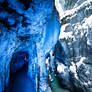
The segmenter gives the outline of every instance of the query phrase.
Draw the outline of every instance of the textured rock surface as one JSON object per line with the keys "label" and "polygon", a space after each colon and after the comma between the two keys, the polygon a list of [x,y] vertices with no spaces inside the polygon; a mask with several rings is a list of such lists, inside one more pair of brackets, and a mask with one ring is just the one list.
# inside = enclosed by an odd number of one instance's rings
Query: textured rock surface
{"label": "textured rock surface", "polygon": [[[57,67],[57,71],[62,83],[72,90],[71,88],[74,87],[72,88],[76,87],[77,89],[76,91],[79,92],[92,92],[92,58],[92,0],[88,0],[84,2],[83,0],[79,0],[75,5],[73,9],[69,10],[64,12],[64,15],[61,20],[61,28],[60,39],[58,43],[56,45],[55,51],[56,51],[55,55],[56,59],[56,63],[58,63]],[[72,64],[68,65],[69,61]],[[70,81],[70,87],[66,84],[69,84]],[[62,81],[63,79],[64,81],[64,82]]]}
{"label": "textured rock surface", "polygon": [[78,0],[58,0],[64,10],[68,10],[73,8],[75,4]]}
{"label": "textured rock surface", "polygon": [[[40,87],[39,87],[41,92],[45,92],[46,90],[47,85],[46,82],[46,76],[47,74],[45,66],[45,56],[52,48],[56,42],[58,38],[59,34],[60,25],[59,21],[58,14],[56,11],[54,4],[54,0],[11,0],[0,0],[0,92],[2,92],[2,90],[4,90],[5,85],[7,85],[9,77],[10,69],[10,62],[14,53],[23,52],[24,52],[28,53],[29,57],[28,74],[35,82],[37,84],[37,81],[38,71],[40,74]],[[36,88],[37,86],[36,84]]]}

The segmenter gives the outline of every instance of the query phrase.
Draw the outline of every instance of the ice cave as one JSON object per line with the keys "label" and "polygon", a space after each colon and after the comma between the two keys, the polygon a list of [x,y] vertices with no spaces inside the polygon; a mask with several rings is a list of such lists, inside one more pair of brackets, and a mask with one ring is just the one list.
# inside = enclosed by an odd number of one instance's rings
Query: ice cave
{"label": "ice cave", "polygon": [[92,92],[92,0],[0,0],[0,92]]}

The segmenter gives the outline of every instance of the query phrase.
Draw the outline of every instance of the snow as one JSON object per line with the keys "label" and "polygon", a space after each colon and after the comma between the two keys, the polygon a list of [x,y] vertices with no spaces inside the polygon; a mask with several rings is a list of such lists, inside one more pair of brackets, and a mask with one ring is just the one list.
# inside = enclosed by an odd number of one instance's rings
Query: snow
{"label": "snow", "polygon": [[86,73],[87,75],[91,73],[89,71],[88,69],[85,73]]}
{"label": "snow", "polygon": [[74,62],[72,62],[72,64],[69,68],[69,70],[73,73],[74,73],[75,78],[78,79],[78,77],[76,71],[76,66]]}
{"label": "snow", "polygon": [[71,72],[77,73],[76,72],[76,66],[74,62],[72,62],[72,65],[70,67]]}
{"label": "snow", "polygon": [[[64,0],[58,1],[60,0],[55,0],[55,5],[59,13],[60,18],[63,14],[64,13],[64,9],[63,11],[64,8],[63,5],[65,4]],[[62,7],[61,5],[62,2]]]}
{"label": "snow", "polygon": [[92,20],[91,22],[92,18],[92,15],[85,20],[86,25],[90,25],[88,26],[92,27],[91,23],[92,25]]}
{"label": "snow", "polygon": [[60,39],[66,38],[67,39],[68,37],[72,37],[70,38],[74,37],[72,35],[72,31],[70,29],[69,32],[64,32],[66,28],[69,24],[64,24],[66,25],[62,25],[59,38]]}
{"label": "snow", "polygon": [[87,30],[90,32],[87,32],[87,44],[91,46],[92,46],[92,32],[88,29],[92,28],[92,24],[91,26],[92,22],[92,15],[90,16],[89,17],[85,19],[85,21],[83,25],[83,29],[84,27],[86,31]]}
{"label": "snow", "polygon": [[47,70],[49,70],[49,58],[46,59]]}
{"label": "snow", "polygon": [[[92,0],[88,0],[79,5],[78,7],[69,10],[66,10],[64,12],[62,12],[63,11],[63,8],[61,9],[62,11],[59,11],[62,14],[60,15],[60,19],[63,19],[66,16],[75,14],[77,12],[82,9],[83,7],[87,6],[87,3],[89,3],[92,2]],[[58,1],[57,2],[56,6],[59,6]],[[63,2],[63,4],[60,5],[63,6],[64,2]],[[63,0],[62,0],[63,1]],[[60,3],[60,2],[59,2]],[[59,8],[58,9],[59,9]]]}
{"label": "snow", "polygon": [[77,68],[78,67],[83,64],[83,61],[87,58],[83,57],[80,57],[80,61],[76,63]]}
{"label": "snow", "polygon": [[67,67],[63,64],[59,64],[57,67],[57,71],[60,73],[64,73],[66,68]]}
{"label": "snow", "polygon": [[49,62],[48,57],[46,60],[46,63],[48,66]]}
{"label": "snow", "polygon": [[88,85],[91,85],[91,81],[88,81]]}
{"label": "snow", "polygon": [[72,64],[69,68],[72,73],[74,73],[75,78],[78,79],[78,78],[76,70],[77,67],[81,67],[79,66],[85,63],[82,62],[86,59],[85,57],[81,57],[79,62],[75,63],[74,62],[70,63]]}

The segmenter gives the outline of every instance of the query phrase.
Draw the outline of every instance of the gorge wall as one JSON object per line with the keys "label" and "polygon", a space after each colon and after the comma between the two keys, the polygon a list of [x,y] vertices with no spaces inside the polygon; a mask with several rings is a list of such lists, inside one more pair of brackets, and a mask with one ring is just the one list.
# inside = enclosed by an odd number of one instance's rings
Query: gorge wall
{"label": "gorge wall", "polygon": [[[47,64],[49,64],[50,71],[55,71],[56,75],[60,81],[60,82],[64,87],[69,89],[72,92],[92,92],[92,60],[92,28],[92,0],[0,0],[0,92],[3,92],[5,88],[8,84],[10,75],[10,72],[15,72],[22,67],[26,63],[28,63],[28,72],[27,70],[28,75],[33,82],[35,87],[35,92],[47,92],[49,86],[47,82],[48,73],[46,65],[46,58],[50,58],[50,65],[47,61]],[[61,26],[61,30],[60,32],[60,28]],[[55,7],[56,4],[56,9]],[[50,51],[53,50],[52,52]],[[39,76],[39,81],[38,79]]]}
{"label": "gorge wall", "polygon": [[[66,86],[65,87],[70,89],[71,91],[76,92],[92,92],[92,57],[92,0],[59,0],[56,3],[57,8],[60,13],[59,13],[61,20],[61,31],[60,35],[59,40],[56,45],[54,51],[55,49],[55,63],[57,75],[60,79],[62,84]],[[61,14],[60,10],[62,9],[63,13]],[[62,15],[64,16],[61,16]]]}

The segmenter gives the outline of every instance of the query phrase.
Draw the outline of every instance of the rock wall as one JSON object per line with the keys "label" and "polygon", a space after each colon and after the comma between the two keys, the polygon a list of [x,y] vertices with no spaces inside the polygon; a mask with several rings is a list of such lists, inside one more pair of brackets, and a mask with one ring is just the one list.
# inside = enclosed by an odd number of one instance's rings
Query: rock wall
{"label": "rock wall", "polygon": [[[47,74],[45,66],[45,57],[53,47],[55,44],[59,36],[60,26],[58,15],[58,14],[55,8],[54,1],[55,0],[11,0],[0,0],[0,92],[2,92],[3,91],[5,86],[7,86],[9,78],[10,70],[10,64],[13,54],[16,53],[23,51],[28,53],[29,55],[28,76],[29,75],[32,80],[36,83],[38,82],[36,82],[38,74],[38,68],[40,71],[40,88],[39,92],[45,92],[46,90],[47,85],[46,80],[46,76]],[[36,88],[37,91],[37,86],[35,86]],[[36,85],[38,84],[34,84]]]}
{"label": "rock wall", "polygon": [[[55,57],[57,73],[58,77],[61,79],[61,83],[71,90],[71,91],[76,92],[92,92],[92,58],[92,0],[78,0],[76,4],[72,6],[74,8],[70,9],[67,7],[69,10],[64,11],[63,14],[64,14],[61,19],[61,28],[60,39],[57,43],[55,47]],[[70,0],[70,4],[71,2],[71,0]],[[67,4],[66,2],[65,4]],[[62,4],[61,5],[62,7]]]}

